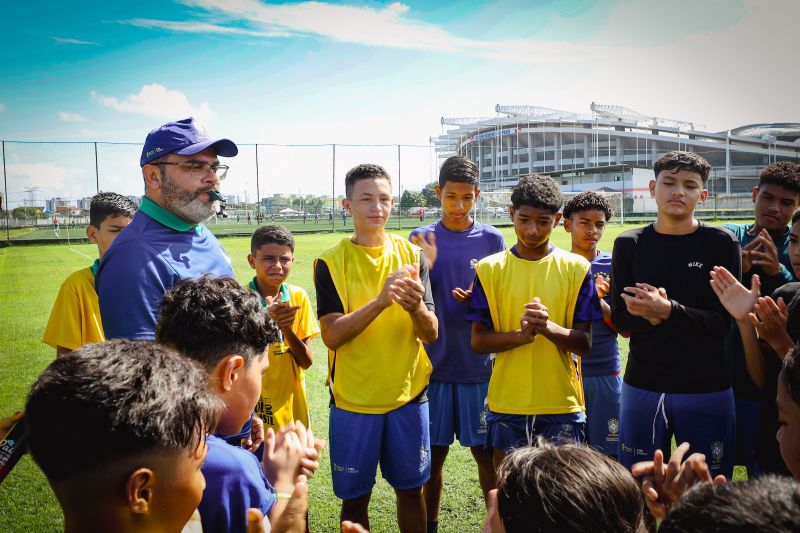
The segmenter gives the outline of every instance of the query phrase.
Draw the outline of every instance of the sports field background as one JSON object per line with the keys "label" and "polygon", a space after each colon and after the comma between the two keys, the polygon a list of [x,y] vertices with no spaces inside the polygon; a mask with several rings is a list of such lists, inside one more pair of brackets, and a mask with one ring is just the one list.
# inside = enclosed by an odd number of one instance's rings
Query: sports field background
{"label": "sports field background", "polygon": [[[52,305],[62,281],[73,271],[89,266],[97,256],[96,246],[91,244],[65,245],[54,244],[0,248],[0,397],[0,417],[23,408],[28,389],[37,376],[55,357],[54,350],[40,342]],[[0,487],[0,531],[63,531],[63,517],[57,502],[43,475],[27,454]],[[451,448],[445,467],[445,488],[440,519],[440,529],[444,532],[460,532],[479,531],[485,512],[474,463],[468,450],[456,445]],[[328,452],[323,452],[320,470],[310,484],[310,526],[312,531],[329,532],[338,530],[339,502],[332,493]],[[324,384],[326,373],[326,349],[318,338],[314,343],[315,362],[306,374],[313,430],[320,436],[327,438],[329,396]],[[340,233],[297,235],[296,262],[289,281],[306,289],[315,307],[312,273],[313,259],[346,234]],[[371,529],[377,533],[397,531],[394,494],[389,485],[379,479],[370,503]],[[223,238],[222,243],[233,260],[234,270],[240,282],[245,283],[254,275],[246,260],[249,249],[249,237]],[[609,226],[599,248],[610,251],[615,237],[630,226]],[[556,246],[570,249],[569,235],[560,227],[553,232],[551,240]],[[504,226],[501,230],[509,246],[514,244],[513,228]],[[619,339],[623,363],[627,358],[627,340]],[[80,438],[92,439],[92,434]]]}

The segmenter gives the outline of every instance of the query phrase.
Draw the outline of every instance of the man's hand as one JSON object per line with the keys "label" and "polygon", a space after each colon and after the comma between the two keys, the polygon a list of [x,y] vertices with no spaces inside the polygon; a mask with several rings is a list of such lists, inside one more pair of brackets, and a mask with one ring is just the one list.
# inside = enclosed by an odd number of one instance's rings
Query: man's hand
{"label": "man's hand", "polygon": [[542,304],[539,298],[535,297],[531,303],[525,304],[524,308],[525,310],[522,317],[523,331],[525,330],[525,324],[531,327],[536,334],[546,332],[549,318],[548,308],[543,304]]}
{"label": "man's hand", "polygon": [[682,464],[683,457],[689,449],[689,443],[683,443],[674,451],[668,464],[664,466],[664,453],[660,450],[656,450],[653,461],[647,461],[634,464],[631,469],[634,476],[639,477],[644,476],[641,486],[646,505],[655,518],[663,519],[672,505],[680,499],[684,492],[697,483],[706,482],[725,483],[725,476],[717,476],[713,480],[703,454],[697,453],[693,454]]}
{"label": "man's hand", "polygon": [[[742,248],[742,272],[748,272],[753,265],[761,266],[765,274],[770,276],[774,276],[778,274],[780,270],[780,265],[777,248],[766,229],[760,229],[755,239]],[[745,263],[747,267],[745,270]]]}
{"label": "man's hand", "polygon": [[621,296],[625,302],[628,311],[631,315],[641,317],[647,320],[654,326],[659,324],[668,318],[672,309],[672,305],[669,299],[667,299],[666,292],[663,288],[657,288],[651,285],[644,283],[637,283],[635,287],[625,287]]}
{"label": "man's hand", "polygon": [[460,288],[456,288],[451,291],[452,296],[460,303],[465,304],[469,303],[472,295],[472,289],[465,290]]}
{"label": "man's hand", "polygon": [[438,252],[435,235],[433,232],[428,232],[422,233],[422,232],[415,235],[410,241],[421,248],[426,259],[430,270],[434,269],[434,264],[438,256]]}
{"label": "man's hand", "polygon": [[243,448],[244,448],[252,453],[254,453],[264,441],[265,436],[264,425],[263,421],[257,415],[253,414],[251,418],[251,432],[245,441]]}
{"label": "man's hand", "polygon": [[595,288],[599,298],[605,298],[610,291],[610,279],[609,275],[604,272],[598,272],[594,280]]}
{"label": "man's hand", "polygon": [[711,279],[710,283],[712,288],[722,304],[735,320],[740,321],[745,320],[749,314],[753,311],[756,302],[760,295],[760,279],[758,275],[752,275],[750,291],[746,288],[724,267],[715,266],[712,272],[710,273]]}
{"label": "man's hand", "polygon": [[287,330],[292,328],[297,311],[300,309],[300,306],[293,306],[288,302],[284,302],[274,301],[270,303],[268,298],[268,305],[267,310],[270,317],[282,331]]}
{"label": "man's hand", "polygon": [[748,318],[755,328],[759,337],[765,340],[782,359],[794,343],[786,330],[788,319],[788,309],[782,297],[776,302],[770,297],[759,297],[754,307],[754,313],[749,313]]}
{"label": "man's hand", "polygon": [[392,294],[393,286],[396,280],[406,276],[407,274],[405,267],[404,267],[388,275],[380,294],[377,296],[377,300],[381,307],[385,309],[392,305],[394,301]]}
{"label": "man's hand", "polygon": [[400,270],[405,272],[405,276],[396,278],[390,288],[390,293],[393,301],[399,304],[406,311],[410,313],[417,312],[422,304],[423,298],[425,294],[425,289],[420,280],[419,275],[419,266],[416,264],[412,265],[406,265]]}

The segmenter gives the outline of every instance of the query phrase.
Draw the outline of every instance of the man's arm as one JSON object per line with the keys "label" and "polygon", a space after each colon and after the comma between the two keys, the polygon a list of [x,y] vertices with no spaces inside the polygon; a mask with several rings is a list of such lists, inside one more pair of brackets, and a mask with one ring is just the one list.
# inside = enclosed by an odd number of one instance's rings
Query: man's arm
{"label": "man's arm", "polygon": [[612,258],[611,297],[611,320],[618,331],[628,333],[637,333],[646,331],[653,327],[645,318],[631,314],[623,297],[625,287],[635,286],[637,281],[633,269],[635,252],[634,248],[635,242],[631,239],[618,238],[614,243]]}
{"label": "man's arm", "polygon": [[471,333],[471,347],[473,351],[482,354],[497,353],[511,350],[520,346],[533,342],[536,334],[530,327],[524,330],[522,328],[509,332],[494,332],[486,325],[480,322],[473,322]]}
{"label": "man's arm", "polygon": [[[525,310],[522,320],[522,328],[531,325],[536,333],[544,336],[559,348],[569,351],[578,355],[582,355],[591,350],[591,322],[575,322],[572,329],[566,328],[554,322],[549,320],[549,312],[546,306],[540,302],[538,297],[533,302],[525,305]],[[594,290],[592,285],[590,290]]]}

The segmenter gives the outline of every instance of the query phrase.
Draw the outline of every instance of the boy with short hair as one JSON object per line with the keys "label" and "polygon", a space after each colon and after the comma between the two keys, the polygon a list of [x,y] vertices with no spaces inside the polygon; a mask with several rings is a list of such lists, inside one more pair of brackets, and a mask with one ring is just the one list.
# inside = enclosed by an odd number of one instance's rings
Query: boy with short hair
{"label": "boy with short hair", "polygon": [[314,362],[310,342],[319,332],[319,327],[311,309],[310,302],[305,290],[297,286],[285,283],[293,266],[295,241],[291,233],[281,226],[271,225],[258,228],[251,237],[251,251],[247,258],[256,275],[249,283],[249,287],[260,295],[262,303],[279,329],[278,340],[270,344],[269,355],[269,367],[263,377],[261,396],[255,410],[266,426],[278,431],[281,427],[298,420],[310,428],[304,371]]}
{"label": "boy with short hair", "polygon": [[401,237],[386,233],[385,229],[394,201],[389,174],[379,165],[363,164],[350,169],[345,178],[346,197],[341,204],[353,217],[354,233],[323,253],[315,262],[315,282],[322,339],[329,349],[329,382],[332,398],[330,413],[331,465],[334,494],[343,500],[341,518],[369,527],[367,510],[379,461],[384,478],[396,489],[399,531],[425,531],[426,515],[421,486],[428,480],[430,467],[429,412],[425,392],[432,367],[422,344],[436,341],[438,328],[431,293],[427,264],[419,248]]}
{"label": "boy with short hair", "polygon": [[117,340],[88,345],[56,359],[37,379],[30,392],[25,409],[28,444],[33,458],[43,471],[63,510],[66,531],[148,531],[181,532],[198,506],[206,483],[200,469],[206,454],[205,437],[215,426],[225,406],[206,387],[207,376],[200,366],[175,352],[152,342]]}
{"label": "boy with short hair", "polygon": [[599,251],[598,245],[603,236],[604,230],[612,215],[611,206],[605,197],[592,191],[585,191],[568,200],[563,210],[564,228],[571,236],[571,251],[589,260],[603,315],[602,319],[592,323],[592,349],[580,359],[586,411],[586,438],[589,445],[610,456],[617,457],[619,445],[619,410],[622,381],[617,335],[610,322],[611,314],[608,295],[611,270],[611,254]]}
{"label": "boy with short hair", "polygon": [[264,312],[257,295],[231,278],[204,276],[198,279],[180,281],[163,297],[156,332],[156,341],[178,350],[205,367],[210,389],[225,403],[225,410],[218,423],[215,434],[207,437],[208,454],[202,468],[207,483],[199,508],[204,531],[245,531],[248,508],[258,508],[276,528],[284,513],[290,493],[306,491],[305,480],[298,476],[302,457],[311,458],[311,468],[317,456],[312,446],[313,438],[298,423],[298,435],[293,424],[276,433],[271,428],[267,431],[262,465],[253,454],[240,447],[229,444],[222,437],[236,433],[250,417],[260,396],[262,377],[269,364],[267,348],[277,337],[276,328]]}
{"label": "boy with short hair", "polygon": [[470,325],[466,318],[475,265],[480,259],[505,249],[503,236],[496,228],[472,220],[471,211],[480,193],[478,186],[479,173],[475,164],[463,156],[452,156],[443,163],[435,193],[441,201],[442,217],[440,221],[415,229],[409,239],[421,247],[431,267],[430,280],[434,302],[439,318],[438,339],[426,347],[433,366],[428,392],[430,415],[431,451],[431,476],[424,489],[428,519],[427,533],[437,532],[440,503],[443,486],[443,466],[455,434],[462,446],[468,446],[478,466],[478,478],[484,497],[497,484],[491,457],[484,448],[487,428],[485,402],[491,370],[490,358],[472,351],[470,344]]}
{"label": "boy with short hair", "polygon": [[647,518],[636,481],[626,469],[608,457],[586,446],[570,443],[558,446],[540,438],[536,446],[527,446],[513,450],[501,463],[498,470],[499,489],[492,491],[489,515],[483,531],[489,533],[522,533],[534,531],[544,533],[592,533],[619,532],[636,533],[647,530],[645,526]]}
{"label": "boy with short hair", "polygon": [[[726,224],[722,226],[735,234],[742,247],[742,285],[750,288],[752,275],[758,275],[761,281],[761,296],[771,295],[778,287],[796,280],[789,256],[789,224],[793,213],[800,203],[800,166],[791,161],[781,161],[764,168],[752,193],[756,220],[750,224]],[[733,326],[725,342],[726,359],[733,389],[736,408],[736,463],[746,465],[751,474],[759,423],[760,390],[753,382],[747,371],[742,341],[738,327]]]}
{"label": "boy with short hair", "polygon": [[589,262],[578,255],[558,249],[548,241],[561,216],[559,209],[564,201],[559,188],[552,178],[535,175],[521,178],[512,193],[510,212],[517,238],[517,244],[509,250],[486,257],[478,263],[468,319],[472,321],[471,345],[477,353],[496,353],[488,393],[488,420],[487,448],[492,448],[496,466],[511,449],[524,444],[532,444],[535,437],[541,435],[551,440],[584,442],[585,414],[579,365],[572,355],[581,356],[591,349],[591,323],[602,318]]}
{"label": "boy with short hair", "polygon": [[97,293],[95,289],[95,276],[101,259],[117,235],[130,223],[137,208],[129,198],[113,192],[100,192],[92,197],[90,205],[90,219],[86,231],[89,241],[97,245],[99,257],[92,265],[71,274],[62,284],[52,310],[42,341],[56,349],[57,356],[76,349],[84,344],[105,341]]}
{"label": "boy with short hair", "polygon": [[709,284],[709,274],[715,266],[724,266],[738,278],[741,270],[740,244],[728,230],[706,225],[694,219],[694,208],[708,196],[705,186],[711,166],[703,158],[693,153],[676,151],[665,154],[654,165],[654,177],[649,186],[658,206],[657,221],[645,227],[625,232],[616,239],[612,259],[612,322],[619,331],[630,332],[630,351],[623,381],[620,411],[620,462],[629,469],[633,463],[651,458],[656,449],[669,450],[673,433],[678,442],[691,442],[693,450],[706,454],[712,474],[732,475],[734,452],[734,404],[724,359],[723,342],[732,321]]}

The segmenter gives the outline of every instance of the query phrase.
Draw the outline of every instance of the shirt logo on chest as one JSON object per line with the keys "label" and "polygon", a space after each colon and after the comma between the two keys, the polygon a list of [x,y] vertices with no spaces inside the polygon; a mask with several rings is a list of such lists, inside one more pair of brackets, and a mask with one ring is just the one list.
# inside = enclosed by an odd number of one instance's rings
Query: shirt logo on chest
{"label": "shirt logo on chest", "polygon": [[702,262],[698,261],[693,261],[695,262],[689,262],[688,264],[688,268],[695,268],[702,269],[703,267],[704,266]]}
{"label": "shirt logo on chest", "polygon": [[476,267],[479,261],[479,260],[474,258],[470,260],[470,269],[475,270]]}

